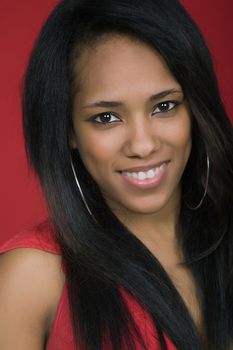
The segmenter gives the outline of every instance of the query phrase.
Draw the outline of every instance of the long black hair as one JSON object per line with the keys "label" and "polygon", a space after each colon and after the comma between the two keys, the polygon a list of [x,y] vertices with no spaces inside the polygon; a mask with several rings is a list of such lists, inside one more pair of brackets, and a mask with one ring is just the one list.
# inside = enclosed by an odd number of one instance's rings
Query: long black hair
{"label": "long black hair", "polygon": [[[134,339],[138,339],[146,350],[146,345],[120,292],[121,287],[149,312],[154,323],[162,349],[167,349],[164,334],[168,336],[179,350],[197,350],[203,348],[200,337],[187,308],[163,267],[141,241],[120,222],[104,201],[97,185],[85,168],[77,152],[70,150],[69,142],[72,131],[72,109],[74,66],[86,45],[92,44],[103,35],[116,33],[138,39],[148,44],[162,56],[174,77],[182,87],[190,109],[192,124],[192,151],[182,179],[183,200],[181,204],[180,219],[182,230],[181,242],[186,264],[192,272],[200,291],[200,299],[205,326],[208,349],[221,350],[229,349],[233,334],[233,211],[232,207],[233,181],[233,138],[232,127],[222,104],[210,55],[202,36],[196,25],[177,0],[63,0],[57,6],[46,22],[34,47],[26,74],[23,104],[24,132],[28,157],[39,178],[47,200],[51,220],[58,240],[61,246],[65,266],[73,328],[76,344],[87,350],[100,350],[106,339],[114,350],[136,348]],[[88,213],[77,189],[70,164],[71,156],[86,199],[97,222]],[[195,206],[203,196],[206,179],[206,164],[207,154],[210,162],[210,172],[207,194],[200,208],[194,211],[189,209],[184,203]]]}

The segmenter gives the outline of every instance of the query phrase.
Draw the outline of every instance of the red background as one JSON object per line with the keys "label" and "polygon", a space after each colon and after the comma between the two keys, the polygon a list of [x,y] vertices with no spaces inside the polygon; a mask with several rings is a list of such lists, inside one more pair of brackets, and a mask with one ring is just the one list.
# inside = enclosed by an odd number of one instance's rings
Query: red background
{"label": "red background", "polygon": [[[0,243],[19,231],[36,223],[46,216],[45,204],[38,184],[27,165],[23,143],[20,105],[21,83],[30,50],[42,23],[57,2],[57,0],[0,0],[0,75],[1,79],[0,90],[0,107],[1,117],[0,140],[1,163],[0,180],[0,220],[1,226]],[[232,0],[183,0],[181,1],[199,25],[206,39],[213,56],[223,100],[229,114],[233,121],[233,100],[232,96],[233,60],[233,4]]]}

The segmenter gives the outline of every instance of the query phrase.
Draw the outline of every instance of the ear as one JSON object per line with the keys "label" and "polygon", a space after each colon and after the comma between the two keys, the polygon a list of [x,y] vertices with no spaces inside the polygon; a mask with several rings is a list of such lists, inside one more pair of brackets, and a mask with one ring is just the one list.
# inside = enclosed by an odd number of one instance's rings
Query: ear
{"label": "ear", "polygon": [[74,133],[72,132],[69,138],[69,147],[71,150],[79,148],[77,146],[77,143]]}

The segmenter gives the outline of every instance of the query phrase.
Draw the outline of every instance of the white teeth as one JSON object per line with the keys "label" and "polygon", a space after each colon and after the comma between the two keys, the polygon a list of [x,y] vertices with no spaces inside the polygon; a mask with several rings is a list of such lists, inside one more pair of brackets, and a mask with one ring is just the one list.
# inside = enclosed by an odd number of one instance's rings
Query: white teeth
{"label": "white teeth", "polygon": [[139,172],[138,175],[138,179],[140,180],[144,180],[146,178],[146,174],[143,172]]}
{"label": "white teeth", "polygon": [[137,172],[124,172],[123,170],[123,175],[128,176],[126,177],[131,177],[135,179],[141,180],[142,181],[146,179],[151,179],[158,175],[159,173],[165,169],[166,165],[166,163],[163,163],[162,165],[153,169],[151,169],[146,172],[141,172],[143,171]]}
{"label": "white teeth", "polygon": [[150,179],[154,177],[155,174],[153,170],[152,169],[150,170],[146,173],[148,179],[149,177]]}

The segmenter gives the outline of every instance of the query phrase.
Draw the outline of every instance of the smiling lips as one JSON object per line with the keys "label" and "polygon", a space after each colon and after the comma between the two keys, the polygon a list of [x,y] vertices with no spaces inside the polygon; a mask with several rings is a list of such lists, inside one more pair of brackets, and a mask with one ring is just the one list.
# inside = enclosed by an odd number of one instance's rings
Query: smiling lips
{"label": "smiling lips", "polygon": [[145,167],[141,167],[128,169],[121,172],[122,177],[130,184],[137,187],[144,188],[148,188],[152,187],[156,185],[162,180],[165,175],[168,165],[171,161],[164,161],[155,166]]}

